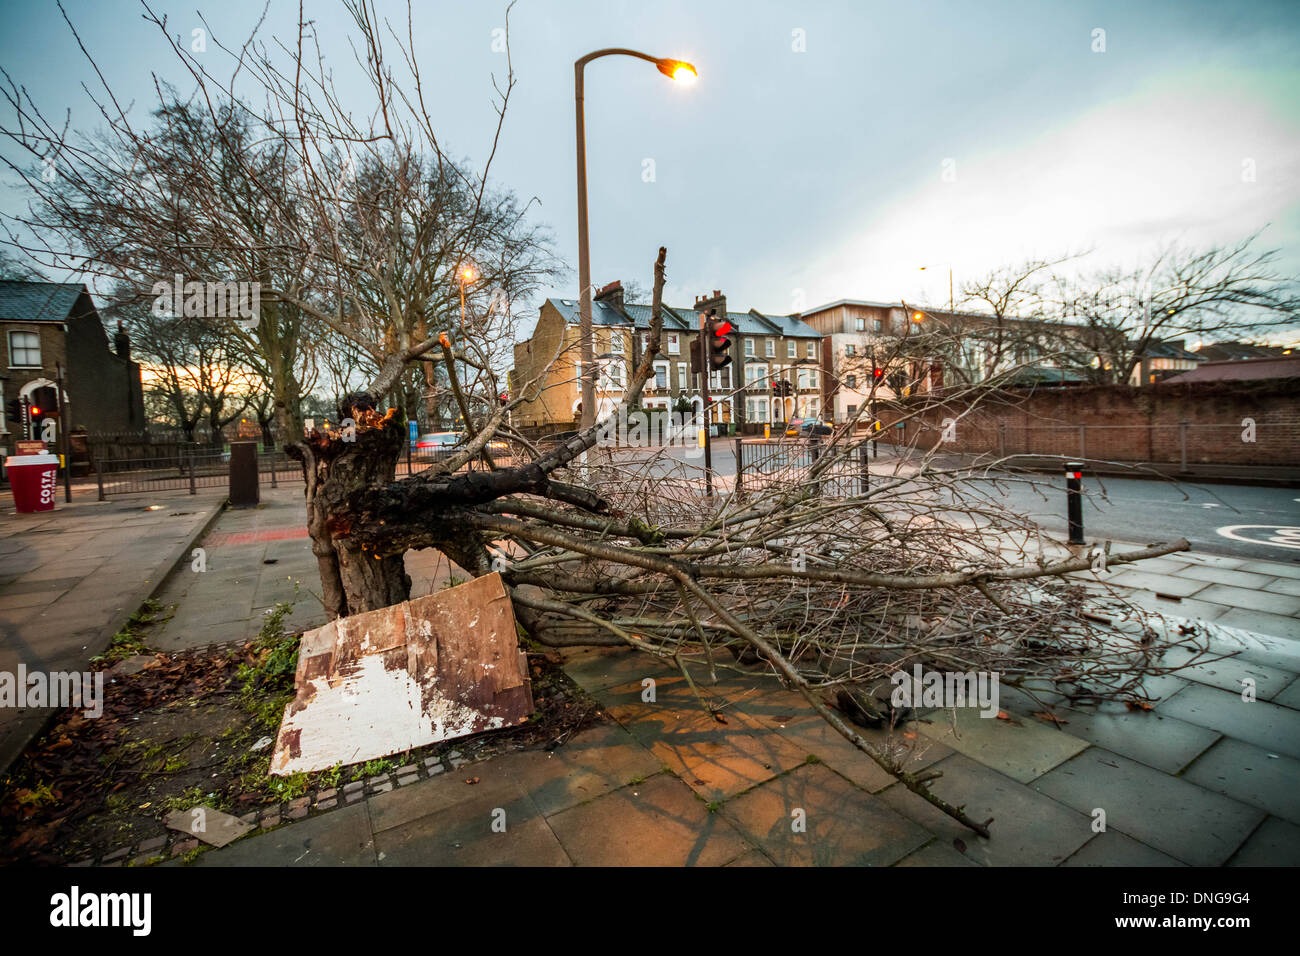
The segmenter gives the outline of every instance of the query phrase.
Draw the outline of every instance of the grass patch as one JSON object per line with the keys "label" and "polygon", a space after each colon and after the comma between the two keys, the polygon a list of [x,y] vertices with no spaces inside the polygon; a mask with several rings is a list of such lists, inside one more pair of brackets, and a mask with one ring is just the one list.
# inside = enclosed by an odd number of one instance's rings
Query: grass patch
{"label": "grass patch", "polygon": [[113,664],[129,657],[147,653],[149,649],[144,639],[143,632],[151,625],[160,620],[158,616],[163,609],[162,605],[154,599],[149,598],[131,616],[123,627],[111,638],[109,646],[104,653],[91,658],[91,664]]}

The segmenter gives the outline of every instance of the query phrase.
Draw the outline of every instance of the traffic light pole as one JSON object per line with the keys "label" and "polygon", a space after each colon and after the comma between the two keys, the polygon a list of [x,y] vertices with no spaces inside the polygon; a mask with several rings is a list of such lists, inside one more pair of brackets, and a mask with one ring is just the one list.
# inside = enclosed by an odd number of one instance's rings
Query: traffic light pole
{"label": "traffic light pole", "polygon": [[706,318],[701,314],[700,319],[699,348],[704,419],[704,447],[706,496],[711,498],[713,494],[713,476],[711,456],[711,412],[710,379],[712,359],[711,335],[708,330]]}
{"label": "traffic light pole", "polygon": [[67,424],[63,400],[63,373],[61,363],[56,363],[56,405],[58,416],[59,440],[58,444],[62,451],[61,457],[63,462],[65,493],[65,503],[71,503],[70,471],[71,466]]}

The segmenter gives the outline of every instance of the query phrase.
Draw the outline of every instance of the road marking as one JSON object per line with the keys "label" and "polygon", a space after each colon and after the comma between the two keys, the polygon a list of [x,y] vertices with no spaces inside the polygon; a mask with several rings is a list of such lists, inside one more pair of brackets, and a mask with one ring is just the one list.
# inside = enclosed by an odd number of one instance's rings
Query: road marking
{"label": "road marking", "polygon": [[[1300,527],[1273,525],[1236,525],[1217,528],[1218,535],[1231,539],[1245,542],[1300,550]],[[1258,537],[1247,536],[1239,533],[1245,531],[1256,531]]]}

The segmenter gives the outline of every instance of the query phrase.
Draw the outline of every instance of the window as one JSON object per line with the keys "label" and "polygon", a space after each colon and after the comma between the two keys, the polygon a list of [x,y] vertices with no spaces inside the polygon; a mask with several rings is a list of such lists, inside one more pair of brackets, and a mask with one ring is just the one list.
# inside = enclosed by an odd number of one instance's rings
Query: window
{"label": "window", "polygon": [[746,399],[746,417],[748,421],[755,423],[766,423],[769,421],[768,416],[768,400],[765,398],[755,398],[751,397]]}
{"label": "window", "polygon": [[41,367],[40,341],[38,333],[21,331],[10,331],[9,336],[10,367]]}
{"label": "window", "polygon": [[811,359],[816,359],[816,341],[809,341],[807,344],[807,357]]}
{"label": "window", "polygon": [[797,358],[797,343],[793,341],[787,341],[787,358]]}
{"label": "window", "polygon": [[855,356],[856,352],[855,345],[851,344],[847,344],[845,348],[845,354],[847,357],[851,357]]}
{"label": "window", "polygon": [[857,376],[853,374],[847,376],[845,381],[846,387],[853,389],[857,389]]}
{"label": "window", "polygon": [[857,414],[858,406],[854,405],[848,405],[846,408],[847,418],[851,419]]}
{"label": "window", "polygon": [[814,388],[818,388],[818,374],[816,370],[804,368],[798,371],[798,389]]}
{"label": "window", "polygon": [[678,388],[679,392],[684,392],[688,390],[688,364],[679,362],[677,367],[678,369]]}
{"label": "window", "polygon": [[768,375],[768,366],[765,364],[749,364],[745,366],[745,380],[746,385],[761,382],[767,379]]}
{"label": "window", "polygon": [[731,373],[730,366],[719,371],[712,371],[710,374],[710,389],[715,395],[720,392],[730,391],[731,387]]}
{"label": "window", "polygon": [[622,332],[618,330],[611,331],[610,346],[610,352],[616,354],[622,354],[624,351],[624,344]]}
{"label": "window", "polygon": [[668,354],[675,355],[680,354],[680,348],[679,335],[675,333],[667,335],[667,350]]}
{"label": "window", "polygon": [[872,322],[872,331],[879,333],[883,331],[883,320],[879,319],[874,319]]}
{"label": "window", "polygon": [[746,338],[744,342],[744,355],[747,357],[753,357],[755,353],[754,350],[754,343],[752,339]]}
{"label": "window", "polygon": [[775,356],[775,341],[769,338],[765,340],[765,356],[770,358]]}
{"label": "window", "polygon": [[624,376],[625,370],[622,360],[604,360],[599,363],[601,380],[598,387],[605,391],[615,391],[623,389],[625,380]]}
{"label": "window", "polygon": [[668,385],[669,364],[666,362],[654,362],[654,387],[657,389],[667,389]]}
{"label": "window", "polygon": [[866,325],[866,318],[859,317],[855,319],[855,331],[865,331]]}

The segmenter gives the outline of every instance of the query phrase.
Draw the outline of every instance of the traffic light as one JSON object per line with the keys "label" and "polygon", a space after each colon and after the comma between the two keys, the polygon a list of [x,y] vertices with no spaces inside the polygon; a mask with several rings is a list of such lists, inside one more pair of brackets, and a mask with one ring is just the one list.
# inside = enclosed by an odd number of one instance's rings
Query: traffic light
{"label": "traffic light", "polygon": [[884,379],[884,369],[877,367],[873,367],[872,373],[874,382],[879,383]]}
{"label": "traffic light", "polygon": [[717,371],[732,364],[732,357],[728,352],[731,342],[728,337],[734,330],[730,322],[724,317],[717,316],[716,309],[711,309],[708,314],[706,332],[711,338],[710,371]]}
{"label": "traffic light", "polygon": [[13,399],[6,402],[5,410],[6,418],[10,421],[20,425],[24,425],[22,409],[21,403],[19,399]]}
{"label": "traffic light", "polygon": [[498,397],[500,403],[503,407],[509,403],[509,396],[508,392],[501,392]]}

